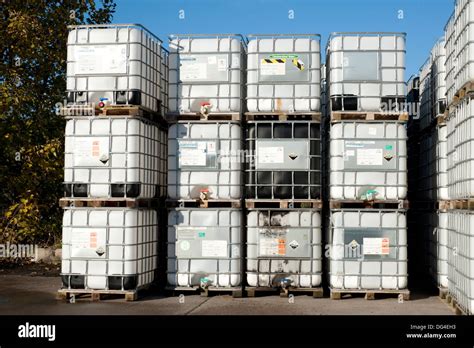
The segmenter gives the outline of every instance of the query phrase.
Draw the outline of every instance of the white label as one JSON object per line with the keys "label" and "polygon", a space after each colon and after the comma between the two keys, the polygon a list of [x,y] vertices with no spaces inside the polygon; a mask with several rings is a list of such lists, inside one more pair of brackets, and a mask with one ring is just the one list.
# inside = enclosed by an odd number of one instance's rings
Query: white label
{"label": "white label", "polygon": [[369,135],[371,135],[375,136],[377,133],[377,129],[374,127],[369,127],[368,132]]}
{"label": "white label", "polygon": [[228,252],[227,247],[227,241],[223,240],[202,240],[202,257],[227,257]]}
{"label": "white label", "polygon": [[180,148],[179,162],[179,166],[206,166],[206,152],[201,149],[185,148],[181,149]]}
{"label": "white label", "polygon": [[182,81],[191,80],[201,80],[207,78],[207,65],[204,63],[198,63],[192,60],[182,60],[180,68],[180,77]]}
{"label": "white label", "polygon": [[109,158],[109,137],[78,137],[74,139],[74,162],[75,166],[96,166],[100,167],[102,166],[106,166],[110,163]]}
{"label": "white label", "polygon": [[363,238],[363,254],[366,255],[388,255],[389,253],[389,239],[387,238]]}
{"label": "white label", "polygon": [[119,45],[102,45],[74,46],[74,56],[76,60],[75,69],[75,74],[125,74],[127,71],[127,47],[124,43]]}
{"label": "white label", "polygon": [[72,229],[71,234],[71,257],[106,258],[106,228],[83,228],[81,229]]}
{"label": "white label", "polygon": [[357,165],[365,166],[378,166],[383,165],[383,153],[382,149],[357,149]]}
{"label": "white label", "polygon": [[262,58],[260,66],[260,74],[269,76],[274,75],[285,75],[286,73],[286,64],[284,63],[269,63],[265,62]]}
{"label": "white label", "polygon": [[217,65],[218,71],[226,71],[228,68],[227,58],[219,58],[217,62]]}
{"label": "white label", "polygon": [[209,65],[213,65],[217,64],[217,57],[215,56],[208,56],[208,63]]}
{"label": "white label", "polygon": [[344,154],[344,160],[347,161],[351,159],[348,157],[354,157],[355,155],[355,150],[346,150]]}
{"label": "white label", "polygon": [[259,256],[285,256],[286,254],[286,240],[283,238],[261,238],[259,242]]}
{"label": "white label", "polygon": [[258,160],[258,163],[264,164],[275,163],[284,163],[284,147],[258,147],[258,152],[257,156]]}

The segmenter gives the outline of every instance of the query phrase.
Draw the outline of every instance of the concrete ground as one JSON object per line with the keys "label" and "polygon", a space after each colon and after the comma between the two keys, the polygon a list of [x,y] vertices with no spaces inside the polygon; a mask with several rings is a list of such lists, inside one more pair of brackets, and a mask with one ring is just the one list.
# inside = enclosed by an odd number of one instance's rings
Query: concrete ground
{"label": "concrete ground", "polygon": [[411,300],[399,304],[396,297],[382,298],[367,302],[363,297],[347,298],[340,300],[331,300],[327,298],[315,299],[307,295],[296,295],[293,299],[281,298],[277,295],[269,295],[252,298],[241,298],[235,299],[228,295],[212,296],[207,298],[196,295],[187,295],[183,297],[169,297],[150,295],[134,302],[126,302],[122,299],[109,299],[99,302],[92,302],[87,299],[81,299],[72,304],[56,300],[56,293],[62,284],[58,277],[50,277],[22,275],[0,275],[0,315],[66,315],[70,314],[109,315],[248,315],[256,314],[265,315],[346,315],[356,314],[361,315],[453,315],[453,311],[435,294],[428,294],[412,292]]}

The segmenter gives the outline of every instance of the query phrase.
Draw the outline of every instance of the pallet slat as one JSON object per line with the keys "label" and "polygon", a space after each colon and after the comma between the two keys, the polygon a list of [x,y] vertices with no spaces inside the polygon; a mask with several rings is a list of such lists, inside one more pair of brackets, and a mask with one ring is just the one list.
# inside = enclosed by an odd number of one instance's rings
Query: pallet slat
{"label": "pallet slat", "polygon": [[95,302],[100,301],[109,297],[123,297],[125,301],[136,301],[139,297],[139,292],[149,288],[145,286],[135,290],[106,290],[84,289],[59,289],[57,293],[57,299],[71,302],[72,299],[88,296],[91,301]]}
{"label": "pallet slat", "polygon": [[182,287],[166,287],[166,290],[171,292],[180,294],[188,292],[191,293],[199,293],[201,297],[208,297],[212,294],[231,294],[233,298],[239,298],[243,297],[243,292],[241,287],[232,287],[228,288],[222,287],[212,287],[202,288],[198,286]]}
{"label": "pallet slat", "polygon": [[330,298],[334,300],[340,300],[343,295],[350,294],[364,294],[366,300],[375,300],[376,294],[391,295],[397,295],[400,299],[400,297],[405,301],[410,300],[410,291],[407,289],[390,290],[378,289],[338,289],[330,288]]}
{"label": "pallet slat", "polygon": [[409,202],[406,200],[376,200],[372,201],[354,200],[330,200],[329,204],[331,209],[357,208],[366,209],[366,208],[381,209],[409,209]]}
{"label": "pallet slat", "polygon": [[111,106],[106,106],[102,108],[97,107],[85,106],[74,106],[60,109],[60,115],[65,116],[95,116],[99,117],[112,116],[121,116],[142,117],[150,120],[156,122],[160,122],[164,121],[162,115],[158,112],[153,111],[146,108],[142,106],[124,105],[115,105]]}
{"label": "pallet slat", "polygon": [[187,207],[194,208],[211,208],[215,207],[226,208],[241,208],[242,204],[241,205],[241,200],[202,200],[197,199],[193,200],[166,200],[166,208],[183,208]]}
{"label": "pallet slat", "polygon": [[409,118],[409,114],[406,112],[377,112],[355,111],[332,111],[330,117],[331,122],[340,122],[346,120],[351,120],[374,121],[396,121],[407,122]]}
{"label": "pallet slat", "polygon": [[307,288],[299,287],[291,287],[283,289],[282,288],[266,287],[247,287],[245,289],[247,297],[255,297],[257,293],[279,293],[280,297],[287,297],[291,294],[297,293],[310,294],[315,298],[322,298],[324,295],[324,291],[322,287]]}
{"label": "pallet slat", "polygon": [[144,199],[122,198],[110,198],[106,199],[92,198],[60,198],[59,204],[61,208],[74,207],[89,207],[93,208],[104,207],[115,207],[138,208],[155,208],[160,206],[162,199]]}
{"label": "pallet slat", "polygon": [[166,119],[168,122],[189,121],[236,121],[240,122],[242,119],[241,113],[212,113],[208,114],[194,113],[185,113],[181,114],[169,113],[166,115]]}

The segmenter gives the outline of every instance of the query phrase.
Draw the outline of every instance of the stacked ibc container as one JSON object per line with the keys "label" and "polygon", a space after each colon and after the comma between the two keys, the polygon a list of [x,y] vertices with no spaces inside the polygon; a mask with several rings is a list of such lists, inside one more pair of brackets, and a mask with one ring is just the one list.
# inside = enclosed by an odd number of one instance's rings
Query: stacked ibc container
{"label": "stacked ibc container", "polygon": [[[445,62],[445,42],[444,37],[439,39],[432,49],[428,58],[420,69],[420,104],[418,117],[410,120],[409,129],[411,147],[409,160],[410,166],[415,169],[410,175],[410,198],[413,204],[411,214],[414,218],[413,230],[420,229],[414,225],[422,223],[424,241],[412,249],[415,254],[422,250],[425,257],[423,263],[416,263],[420,267],[413,272],[417,279],[423,279],[423,269],[428,269],[436,285],[444,292],[447,287],[447,250],[446,217],[445,206],[448,198],[447,173],[447,157],[446,126],[444,115],[446,107]],[[413,240],[414,244],[420,240]]]}
{"label": "stacked ibc container", "polygon": [[310,292],[316,297],[322,296],[321,282],[322,274],[321,195],[321,176],[320,85],[321,81],[320,36],[315,34],[267,35],[249,35],[247,63],[247,104],[245,138],[246,153],[245,188],[247,257],[246,270],[246,288],[248,296],[255,296],[256,291],[277,291],[284,295],[296,291]]}
{"label": "stacked ibc container", "polygon": [[69,297],[78,294],[90,294],[95,299],[103,293],[114,293],[124,295],[127,300],[136,299],[138,290],[145,288],[154,282],[157,269],[160,216],[157,202],[166,192],[166,157],[167,135],[165,127],[160,120],[167,107],[167,64],[168,54],[157,37],[139,25],[111,25],[69,26],[67,62],[67,82],[68,104],[61,112],[67,117],[65,136],[65,152],[64,197],[59,201],[64,210],[63,231],[62,266],[61,274],[64,288],[60,290],[61,297]]}
{"label": "stacked ibc container", "polygon": [[474,34],[474,1],[468,0],[456,0],[455,5],[455,10],[445,27],[446,71],[446,81],[448,109],[446,113],[447,143],[447,174],[449,202],[447,222],[448,234],[448,299],[452,301],[460,311],[470,314],[474,313],[474,229],[473,225],[474,211],[474,105],[472,98],[474,87],[474,43],[471,38]]}
{"label": "stacked ibc container", "polygon": [[328,110],[328,139],[329,203],[330,211],[327,241],[330,247],[328,267],[331,298],[336,299],[347,293],[364,293],[369,299],[379,292],[397,294],[401,300],[410,298],[407,288],[407,221],[406,216],[407,200],[407,145],[406,122],[409,116],[405,109],[406,85],[404,81],[405,61],[405,33],[332,33],[328,41],[326,59]]}
{"label": "stacked ibc container", "polygon": [[242,208],[243,180],[242,127],[241,123],[243,108],[246,42],[242,36],[234,34],[203,35],[174,35],[170,37],[170,108],[167,119],[169,123],[168,144],[168,183],[167,272],[168,289],[176,291],[199,291],[206,295],[210,291],[228,291],[236,298],[242,296],[242,253],[243,217]]}

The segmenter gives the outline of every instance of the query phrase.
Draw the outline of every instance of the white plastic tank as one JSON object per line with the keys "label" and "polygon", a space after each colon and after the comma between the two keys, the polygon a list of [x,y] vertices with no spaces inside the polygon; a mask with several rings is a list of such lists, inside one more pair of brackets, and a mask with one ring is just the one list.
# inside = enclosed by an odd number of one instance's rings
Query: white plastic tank
{"label": "white plastic tank", "polygon": [[154,281],[157,267],[158,233],[158,214],[154,210],[119,208],[65,208],[63,219],[62,250],[62,262],[61,275],[64,287],[68,288],[91,289],[126,290],[137,289]]}
{"label": "white plastic tank", "polygon": [[308,288],[321,286],[322,274],[322,252],[321,215],[319,211],[303,209],[286,210],[282,209],[253,209],[248,211],[247,216],[247,284],[252,287],[303,287]]}
{"label": "white plastic tank", "polygon": [[247,108],[249,112],[319,112],[321,107],[320,96],[321,92],[320,87],[321,76],[320,39],[319,34],[254,34],[249,36],[247,63]]}
{"label": "white plastic tank", "polygon": [[253,199],[322,199],[321,140],[321,128],[319,122],[301,120],[284,122],[269,120],[248,121],[246,129],[246,199]]}
{"label": "white plastic tank", "polygon": [[199,199],[202,191],[206,191],[209,199],[240,199],[242,194],[241,183],[242,185],[241,174],[243,158],[241,151],[242,147],[241,128],[240,123],[227,121],[213,122],[205,122],[201,121],[195,122],[182,121],[170,124],[168,136],[169,141],[168,154],[168,197],[172,199]]}
{"label": "white plastic tank", "polygon": [[205,287],[210,286],[227,288],[240,286],[242,281],[241,274],[241,251],[242,213],[239,209],[196,209],[182,208],[168,211],[167,248],[167,273],[168,285],[174,287]]}
{"label": "white plastic tank", "polygon": [[330,246],[329,277],[330,287],[338,289],[405,289],[407,285],[407,224],[405,212],[400,210],[385,210],[367,209],[361,210],[348,209],[344,210],[331,210],[329,237],[328,242]]}
{"label": "white plastic tank", "polygon": [[419,72],[420,80],[419,94],[420,110],[419,114],[420,124],[420,129],[426,128],[430,126],[433,118],[432,111],[433,107],[432,92],[432,60],[431,55],[423,65],[420,69],[420,74]]}
{"label": "white plastic tank", "polygon": [[143,118],[120,116],[110,116],[108,117],[72,117],[66,122],[65,141],[65,167],[64,172],[65,196],[70,197],[108,198],[115,197],[147,198],[162,197],[166,195],[166,173],[167,133],[155,124]]}
{"label": "white plastic tank", "polygon": [[474,103],[468,98],[459,103],[450,113],[447,123],[447,137],[448,181],[449,199],[465,199],[474,197]]}
{"label": "white plastic tank", "polygon": [[330,161],[329,166],[330,184],[330,199],[383,200],[394,200],[405,199],[407,194],[407,136],[404,124],[400,122],[383,121],[367,122],[341,121],[332,125],[330,131]]}
{"label": "white plastic tank", "polygon": [[447,72],[447,102],[451,103],[455,94],[467,83],[474,79],[474,42],[471,40],[474,35],[474,3],[470,0],[457,0],[455,3],[455,10],[453,15],[449,20],[445,28],[446,48],[446,52],[447,60],[446,64]]}
{"label": "white plastic tank", "polygon": [[440,115],[444,114],[446,107],[446,61],[445,38],[441,37],[437,42],[432,49],[431,53],[431,57],[432,61],[431,71],[433,106],[433,116],[436,117]]}
{"label": "white plastic tank", "polygon": [[419,154],[417,163],[418,169],[418,174],[415,189],[417,193],[415,197],[419,200],[424,201],[436,200],[436,184],[437,176],[436,167],[437,163],[436,159],[437,143],[437,134],[433,131],[424,134],[420,137],[419,144]]}
{"label": "white plastic tank", "polygon": [[154,112],[165,112],[167,108],[167,52],[162,46],[162,41],[142,26],[137,24],[104,24],[102,25],[88,25],[70,26],[67,45],[67,83],[68,103],[98,106],[101,101],[106,105],[139,105],[145,107]]}
{"label": "white plastic tank", "polygon": [[455,84],[455,76],[457,72],[457,66],[458,62],[457,53],[456,49],[458,48],[455,44],[455,12],[450,17],[444,29],[445,37],[445,41],[446,61],[445,65],[446,73],[446,91],[447,105],[450,105],[452,103],[455,93],[457,92]]}
{"label": "white plastic tank", "polygon": [[332,111],[344,110],[373,111],[390,111],[399,109],[399,104],[404,102],[406,94],[405,71],[405,62],[406,42],[404,33],[377,33],[332,33],[327,44],[326,55],[326,68],[328,72],[328,85]]}
{"label": "white plastic tank", "polygon": [[428,222],[428,239],[429,243],[430,273],[437,285],[448,289],[448,217],[448,213],[439,211],[440,212],[433,212],[429,214],[430,216],[426,220],[422,219],[423,222]]}
{"label": "white plastic tank", "polygon": [[209,112],[242,112],[245,83],[246,49],[244,38],[237,34],[182,34],[169,36],[170,61],[170,91],[169,100],[171,113],[193,113],[200,112],[203,105],[208,105]]}
{"label": "white plastic tank", "polygon": [[440,126],[437,126],[436,130],[437,134],[436,152],[436,200],[446,200],[450,199],[449,195],[448,184],[448,157],[447,152],[448,148],[447,141],[447,128],[444,124]]}
{"label": "white plastic tank", "polygon": [[474,212],[462,210],[452,210],[448,212],[448,290],[454,297],[460,307],[470,314],[474,314]]}

